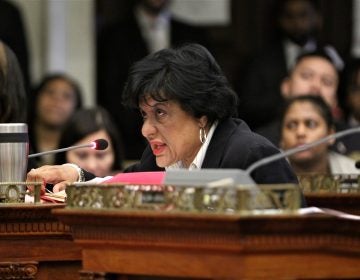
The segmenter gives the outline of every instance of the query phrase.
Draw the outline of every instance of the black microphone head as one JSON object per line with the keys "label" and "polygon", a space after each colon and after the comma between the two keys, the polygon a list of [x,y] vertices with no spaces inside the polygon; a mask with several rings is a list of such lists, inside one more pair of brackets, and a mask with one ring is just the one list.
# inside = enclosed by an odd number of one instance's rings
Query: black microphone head
{"label": "black microphone head", "polygon": [[93,140],[94,145],[93,149],[98,150],[105,150],[108,146],[108,141],[104,139],[98,139],[94,141]]}
{"label": "black microphone head", "polygon": [[359,160],[355,162],[355,167],[358,169],[360,169],[360,160]]}

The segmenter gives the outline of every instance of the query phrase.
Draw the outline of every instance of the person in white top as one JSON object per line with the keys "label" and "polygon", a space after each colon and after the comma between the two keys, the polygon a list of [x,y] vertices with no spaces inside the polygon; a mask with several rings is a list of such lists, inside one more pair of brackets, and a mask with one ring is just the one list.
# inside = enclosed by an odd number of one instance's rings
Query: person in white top
{"label": "person in white top", "polygon": [[[331,109],[320,96],[304,95],[289,99],[284,108],[281,120],[281,138],[280,145],[283,150],[287,150],[293,148],[316,141],[329,135],[335,133],[335,129]],[[287,158],[296,174],[314,173],[325,174],[360,174],[360,170],[355,167],[355,161],[347,157],[331,151],[329,147],[333,144],[334,140],[297,153]]]}

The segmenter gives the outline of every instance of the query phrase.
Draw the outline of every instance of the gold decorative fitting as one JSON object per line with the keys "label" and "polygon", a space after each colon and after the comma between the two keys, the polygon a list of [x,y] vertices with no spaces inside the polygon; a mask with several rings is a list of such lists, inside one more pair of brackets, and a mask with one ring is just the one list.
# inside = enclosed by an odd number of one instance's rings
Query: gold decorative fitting
{"label": "gold decorative fitting", "polygon": [[249,214],[282,212],[287,213],[299,209],[300,205],[300,189],[298,185],[291,184],[273,185],[260,185],[251,187],[242,185],[230,187],[226,186],[209,187],[205,186],[185,186],[163,185],[130,185],[116,184],[98,185],[83,183],[75,183],[66,187],[67,199],[67,208],[115,209],[124,210],[174,211],[200,213],[232,213]]}

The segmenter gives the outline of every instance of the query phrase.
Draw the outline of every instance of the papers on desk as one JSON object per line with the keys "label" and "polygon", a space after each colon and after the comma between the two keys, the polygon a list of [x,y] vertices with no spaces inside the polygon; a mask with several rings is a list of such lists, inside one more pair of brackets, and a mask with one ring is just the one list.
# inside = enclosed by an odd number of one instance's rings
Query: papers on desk
{"label": "papers on desk", "polygon": [[45,193],[45,194],[41,196],[41,200],[46,202],[63,203],[66,201],[66,194],[65,190],[62,191],[54,193]]}

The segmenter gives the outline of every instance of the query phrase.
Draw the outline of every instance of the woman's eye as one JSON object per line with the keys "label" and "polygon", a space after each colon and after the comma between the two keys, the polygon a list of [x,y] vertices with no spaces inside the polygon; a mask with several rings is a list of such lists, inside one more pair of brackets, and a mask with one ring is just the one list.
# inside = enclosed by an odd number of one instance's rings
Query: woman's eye
{"label": "woman's eye", "polygon": [[107,154],[105,153],[96,153],[96,158],[99,160],[101,160],[105,158]]}
{"label": "woman's eye", "polygon": [[292,130],[296,129],[297,125],[297,123],[293,121],[288,123],[287,122],[286,127],[287,129]]}
{"label": "woman's eye", "polygon": [[76,154],[79,159],[82,160],[86,159],[88,155],[86,154],[88,153],[78,153]]}
{"label": "woman's eye", "polygon": [[156,114],[158,117],[162,117],[166,115],[165,111],[161,110],[162,109],[158,109],[156,110]]}
{"label": "woman's eye", "polygon": [[306,122],[306,126],[309,128],[313,128],[312,129],[317,127],[318,125],[316,121],[312,120],[307,120]]}

